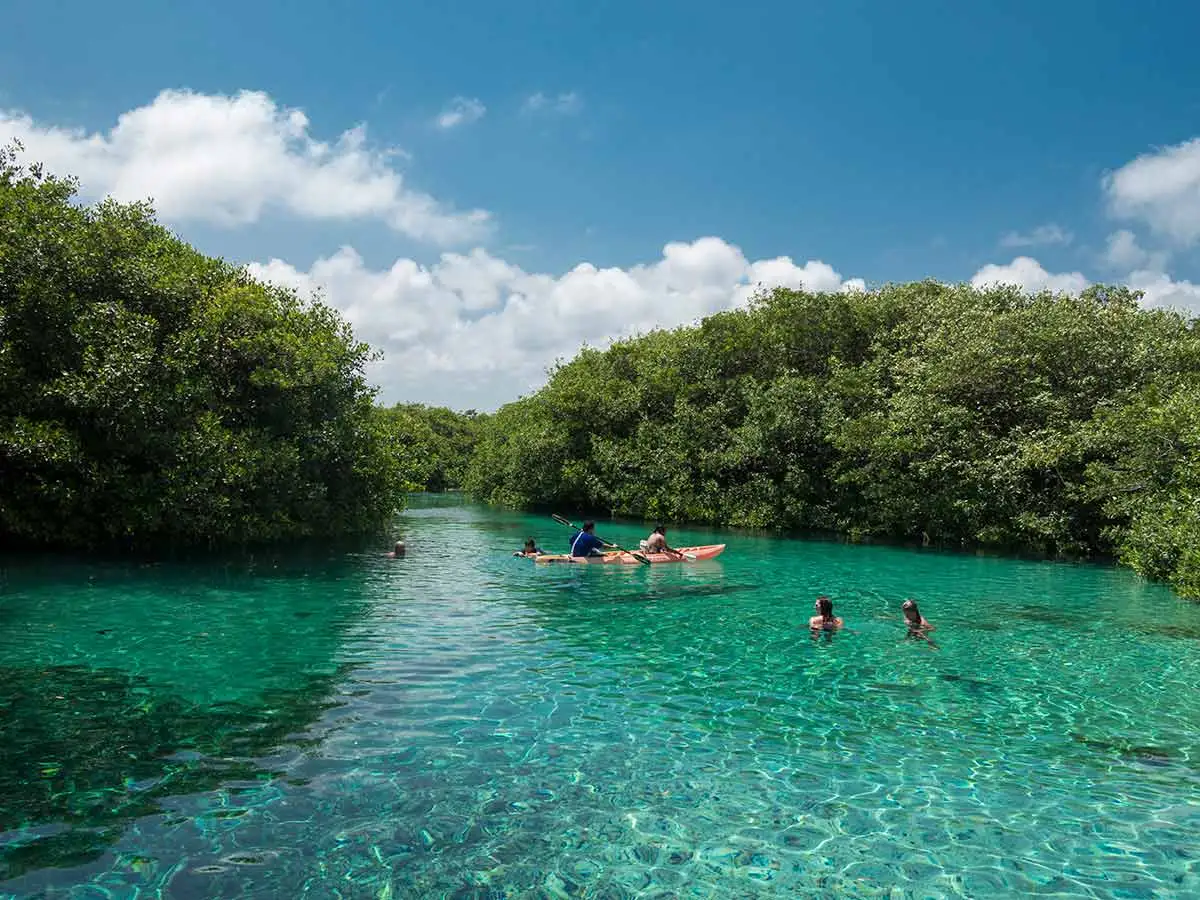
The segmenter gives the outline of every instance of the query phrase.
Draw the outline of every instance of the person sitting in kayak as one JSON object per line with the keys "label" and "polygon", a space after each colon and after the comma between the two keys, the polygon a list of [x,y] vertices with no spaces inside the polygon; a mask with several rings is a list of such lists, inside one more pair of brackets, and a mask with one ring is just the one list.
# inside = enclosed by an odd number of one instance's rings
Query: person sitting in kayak
{"label": "person sitting in kayak", "polygon": [[655,527],[651,535],[645,540],[641,542],[641,549],[647,552],[659,552],[679,555],[680,551],[670,548],[667,544],[665,536],[666,527],[660,524]]}
{"label": "person sitting in kayak", "polygon": [[513,556],[526,557],[535,557],[543,554],[545,552],[536,546],[536,542],[532,537],[525,542],[523,550],[514,552]]}
{"label": "person sitting in kayak", "polygon": [[603,555],[603,548],[613,546],[594,535],[594,522],[589,521],[584,523],[582,529],[573,535],[571,541],[571,557],[585,557],[597,555]]}
{"label": "person sitting in kayak", "polygon": [[818,614],[811,617],[808,626],[815,631],[834,631],[840,629],[844,624],[843,618],[833,616],[833,607],[831,598],[823,595],[816,599],[814,607]]}

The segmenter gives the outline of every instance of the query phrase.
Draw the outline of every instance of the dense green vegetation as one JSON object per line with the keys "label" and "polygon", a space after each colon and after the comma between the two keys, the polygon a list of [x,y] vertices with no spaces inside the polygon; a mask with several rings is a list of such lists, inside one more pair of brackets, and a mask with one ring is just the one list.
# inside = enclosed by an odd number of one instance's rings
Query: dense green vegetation
{"label": "dense green vegetation", "polygon": [[362,376],[371,349],[357,341],[335,310],[257,282],[230,264],[201,255],[156,223],[148,205],[106,202],[89,207],[74,203],[75,182],[45,175],[38,166],[22,167],[11,148],[0,157],[0,539],[79,547],[217,544],[360,533],[381,525],[415,481],[418,466]]}
{"label": "dense green vegetation", "polygon": [[407,455],[415,467],[412,478],[427,491],[440,492],[463,487],[468,465],[480,433],[487,419],[472,410],[461,413],[442,407],[432,407],[416,403],[395,405],[385,411],[395,431],[408,451]]}
{"label": "dense green vegetation", "polygon": [[378,407],[362,372],[372,354],[333,309],[249,278],[241,268],[201,255],[157,224],[147,204],[77,204],[75,183],[20,164],[13,149],[0,154],[0,540],[82,547],[216,544],[364,533],[382,524],[410,489],[466,488],[488,501],[520,506],[593,510],[671,520],[796,529],[1116,557],[1147,576],[1168,579],[1183,595],[1200,596],[1200,327],[1176,313],[1143,310],[1127,288],[1091,288],[1079,297],[920,283],[863,292],[818,295],[781,289],[693,327],[650,333],[558,366],[546,388],[487,417],[412,404]]}
{"label": "dense green vegetation", "polygon": [[556,369],[544,390],[502,408],[486,425],[466,483],[473,494],[493,502],[526,507],[556,507],[680,521],[836,531],[860,537],[908,538],[1084,555],[1111,553],[1147,576],[1167,579],[1184,595],[1200,595],[1200,332],[1180,314],[1140,309],[1137,295],[1123,288],[1092,288],[1077,297],[924,282],[859,293],[811,294],[780,289],[759,298],[750,309],[713,315],[697,326],[658,332],[618,343],[606,351],[588,350]]}

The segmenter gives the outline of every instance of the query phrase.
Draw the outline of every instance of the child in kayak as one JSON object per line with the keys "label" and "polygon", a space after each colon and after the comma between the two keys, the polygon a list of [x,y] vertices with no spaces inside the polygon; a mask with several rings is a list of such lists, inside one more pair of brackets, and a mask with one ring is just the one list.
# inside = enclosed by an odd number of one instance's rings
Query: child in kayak
{"label": "child in kayak", "polygon": [[543,554],[544,551],[537,547],[536,542],[532,537],[525,542],[523,550],[514,552],[512,556],[527,557],[535,557]]}
{"label": "child in kayak", "polygon": [[666,527],[660,524],[656,526],[650,536],[646,539],[640,542],[641,549],[646,552],[651,553],[660,552],[673,554],[677,554],[680,552],[668,547],[665,536]]}

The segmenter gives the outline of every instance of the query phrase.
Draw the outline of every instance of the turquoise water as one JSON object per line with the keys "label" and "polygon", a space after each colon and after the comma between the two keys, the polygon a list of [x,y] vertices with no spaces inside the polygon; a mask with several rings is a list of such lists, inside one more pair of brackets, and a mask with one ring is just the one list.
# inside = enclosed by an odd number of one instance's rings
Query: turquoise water
{"label": "turquoise water", "polygon": [[[469,506],[453,498],[420,497],[398,523],[411,555],[394,561],[372,551],[206,564],[90,564],[53,560],[5,563],[0,590],[0,896],[86,898],[816,896],[988,897],[1040,892],[1062,897],[1200,896],[1200,609],[1122,570],[691,530],[669,535],[675,543],[730,542],[719,560],[682,566],[539,567],[507,555],[532,533],[550,550],[565,545],[566,533],[552,522]],[[804,625],[817,593],[829,593],[848,630],[814,642]],[[905,639],[898,603],[911,594],[936,626],[935,645]],[[600,534],[632,543],[640,530],[617,526]]]}

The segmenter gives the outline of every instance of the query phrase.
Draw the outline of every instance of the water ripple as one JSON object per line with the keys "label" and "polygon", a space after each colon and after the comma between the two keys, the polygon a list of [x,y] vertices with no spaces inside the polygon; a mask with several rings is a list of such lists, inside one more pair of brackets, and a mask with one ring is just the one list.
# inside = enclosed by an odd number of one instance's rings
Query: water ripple
{"label": "water ripple", "polygon": [[[1200,895],[1200,741],[1200,610],[1122,572],[1097,567],[688,532],[687,542],[730,541],[719,561],[677,567],[537,567],[507,555],[543,522],[471,507],[454,498],[426,498],[399,522],[410,551],[402,561],[371,553],[238,564],[151,567],[21,563],[8,565],[0,653],[0,709],[9,764],[0,775],[0,896],[429,897],[863,896],[980,897],[1041,893],[1071,898]],[[805,627],[815,593],[831,593],[849,627],[830,641],[811,639]],[[913,594],[936,625],[937,647],[905,640],[897,605]],[[606,534],[630,542],[638,535],[616,526]]]}

